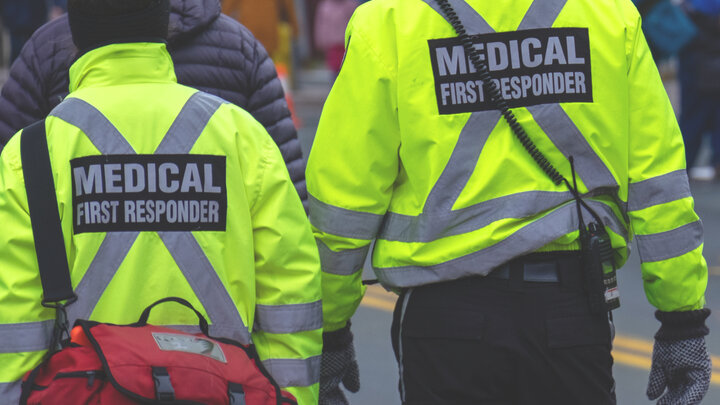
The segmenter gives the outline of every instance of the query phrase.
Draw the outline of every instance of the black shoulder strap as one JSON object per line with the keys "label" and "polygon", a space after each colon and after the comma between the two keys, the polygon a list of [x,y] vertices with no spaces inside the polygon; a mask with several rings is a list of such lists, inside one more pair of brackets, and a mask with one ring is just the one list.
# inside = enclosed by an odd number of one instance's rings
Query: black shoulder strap
{"label": "black shoulder strap", "polygon": [[31,125],[23,130],[21,136],[21,157],[36,252],[44,295],[42,301],[43,305],[76,298],[72,288],[66,252],[58,210],[58,206],[52,173],[45,128],[45,121],[43,120]]}

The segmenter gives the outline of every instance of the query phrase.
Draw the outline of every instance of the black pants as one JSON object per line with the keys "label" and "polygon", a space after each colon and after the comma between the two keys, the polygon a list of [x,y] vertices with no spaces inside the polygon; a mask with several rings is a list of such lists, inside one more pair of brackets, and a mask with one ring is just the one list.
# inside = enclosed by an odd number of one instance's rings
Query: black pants
{"label": "black pants", "polygon": [[591,315],[584,292],[579,259],[558,261],[559,282],[523,282],[523,274],[513,270],[508,279],[488,277],[473,277],[405,290],[399,300],[394,314],[392,331],[393,345],[400,369],[400,393],[404,404],[447,404],[451,405],[472,404],[536,404],[541,405],[574,404],[615,404],[614,384],[612,367],[610,327],[607,314]]}

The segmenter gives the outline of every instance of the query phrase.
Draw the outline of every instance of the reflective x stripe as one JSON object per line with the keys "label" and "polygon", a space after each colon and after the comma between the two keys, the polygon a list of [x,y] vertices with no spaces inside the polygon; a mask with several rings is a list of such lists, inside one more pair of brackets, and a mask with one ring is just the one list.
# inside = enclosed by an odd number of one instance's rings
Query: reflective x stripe
{"label": "reflective x stripe", "polygon": [[316,330],[322,328],[323,324],[322,317],[322,301],[317,301],[312,303],[302,304],[280,305],[256,305],[256,315],[255,328],[269,333],[293,333]]}
{"label": "reflective x stripe", "polygon": [[356,249],[345,250],[338,252],[332,251],[326,244],[319,240],[317,240],[319,254],[322,266],[322,271],[326,273],[338,275],[351,275],[361,271],[369,251],[370,245]]}
{"label": "reflective x stripe", "polygon": [[686,170],[682,169],[677,171],[669,173],[639,182],[630,184],[628,194],[628,211],[635,211],[644,209],[653,206],[685,198],[691,196],[690,187]]}
{"label": "reflective x stripe", "polygon": [[703,227],[701,221],[699,220],[669,231],[655,234],[643,235],[636,235],[639,253],[641,262],[652,262],[665,260],[680,256],[692,251],[699,247],[703,242]]}
{"label": "reflective x stripe", "polygon": [[215,96],[200,92],[193,94],[186,103],[156,150],[155,154],[188,154],[205,128],[209,121],[222,104],[228,102]]}
{"label": "reflective x stripe", "polygon": [[[429,196],[422,214],[418,216],[407,216],[389,212],[379,236],[384,240],[410,242],[427,242],[476,230],[502,219],[532,216],[570,200],[570,193],[530,192],[503,197],[453,211],[453,206],[472,173],[488,137],[500,119],[499,111],[474,112],[462,130],[451,158]],[[565,156],[575,156],[576,170],[590,191],[601,189],[617,189],[618,183],[559,104],[548,104],[527,108],[544,131]],[[520,25],[521,29],[551,27],[567,0],[535,1],[529,9]],[[458,14],[472,17],[473,28],[468,30],[471,35],[495,32],[474,10],[465,12],[461,11],[471,7],[461,0],[452,2]],[[433,0],[425,1],[439,12],[439,8]],[[627,234],[623,226],[615,230],[621,234]]]}
{"label": "reflective x stripe", "polygon": [[306,359],[270,359],[263,361],[263,364],[276,381],[280,387],[303,387],[312,385],[318,383],[320,379],[320,374],[321,356],[316,356]]}
{"label": "reflective x stripe", "polygon": [[[165,232],[159,234],[207,312],[211,323],[223,326],[214,326],[213,330],[228,329],[223,335],[247,344],[251,341],[250,334],[227,291],[204,253],[191,233]],[[97,254],[76,290],[79,300],[68,308],[70,323],[77,319],[88,319],[139,234],[138,232],[107,233]],[[135,152],[122,135],[96,108],[84,101],[71,98],[57,107],[51,114],[80,128],[92,141],[102,154],[134,154]],[[155,153],[174,153],[181,154],[189,152],[213,115],[225,101],[216,97],[202,93],[195,93],[189,99],[161,142]]]}
{"label": "reflective x stripe", "polygon": [[234,339],[246,344],[251,342],[250,335],[231,297],[197,241],[190,232],[157,232],[208,314],[213,324],[220,324],[234,327],[233,333],[227,337]]}
{"label": "reflective x stripe", "polygon": [[553,23],[557,18],[567,1],[568,0],[544,0],[540,1],[534,1],[526,13],[517,30],[525,30],[539,28],[546,28],[551,27]]}
{"label": "reflective x stripe", "polygon": [[[459,278],[472,275],[486,275],[494,268],[518,256],[532,252],[542,247],[550,240],[554,240],[579,229],[575,203],[568,203],[540,219],[530,223],[507,238],[489,247],[455,259],[435,265],[425,266],[406,266],[374,269],[383,285],[391,287],[411,287]],[[601,219],[613,229],[623,229],[622,225],[613,213],[612,209],[603,203],[587,200],[586,202],[597,212]],[[584,210],[583,217],[590,217],[590,213]]]}
{"label": "reflective x stripe", "polygon": [[594,151],[586,139],[564,110],[559,104],[545,104],[527,107],[534,119],[565,157],[573,156],[575,169],[579,178],[581,178],[589,190],[595,190],[601,188],[609,188],[616,189],[619,185],[607,167]]}
{"label": "reflective x stripe", "polygon": [[19,403],[21,394],[21,380],[16,382],[4,383],[0,383],[0,405],[14,405]]}
{"label": "reflective x stripe", "polygon": [[59,118],[79,128],[91,141],[102,154],[135,154],[134,150],[127,141],[110,121],[98,110],[95,107],[83,100],[71,97],[59,104],[56,108],[51,111],[49,115],[55,117]]}
{"label": "reflective x stripe", "polygon": [[467,184],[473,172],[483,148],[490,134],[496,126],[501,116],[498,111],[472,113],[460,134],[458,141],[449,160],[442,173],[429,195],[424,208],[423,213],[451,212],[453,205],[464,188],[457,186]]}
{"label": "reflective x stripe", "polygon": [[40,351],[47,349],[50,345],[51,336],[54,325],[54,320],[47,320],[47,321],[13,324],[4,324],[0,325],[0,353],[14,353]]}
{"label": "reflective x stripe", "polygon": [[383,215],[348,210],[324,203],[309,195],[308,199],[310,210],[310,222],[321,231],[335,235],[351,238],[368,240],[374,238],[383,220]]}
{"label": "reflective x stripe", "polygon": [[97,303],[116,273],[138,236],[140,232],[120,232],[116,233],[106,233],[102,243],[85,274],[75,290],[78,300],[67,307],[68,317],[71,326],[76,319],[89,319]]}

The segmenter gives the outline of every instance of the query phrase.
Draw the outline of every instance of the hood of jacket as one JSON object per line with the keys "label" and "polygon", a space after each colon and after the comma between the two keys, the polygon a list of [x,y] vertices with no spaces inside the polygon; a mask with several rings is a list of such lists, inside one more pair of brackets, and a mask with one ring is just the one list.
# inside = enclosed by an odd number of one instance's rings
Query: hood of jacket
{"label": "hood of jacket", "polygon": [[203,30],[217,19],[221,12],[221,8],[219,0],[170,0],[170,5],[171,11],[169,29],[169,43],[181,41],[185,38],[192,36],[196,33]]}

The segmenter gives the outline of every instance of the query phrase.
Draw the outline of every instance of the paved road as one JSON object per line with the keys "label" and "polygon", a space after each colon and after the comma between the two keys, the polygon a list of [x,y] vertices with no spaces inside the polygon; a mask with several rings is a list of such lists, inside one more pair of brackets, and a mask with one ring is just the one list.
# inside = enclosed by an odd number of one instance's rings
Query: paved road
{"label": "paved road", "polygon": [[[617,334],[613,352],[615,360],[614,372],[617,388],[618,405],[632,405],[649,403],[644,394],[649,370],[652,347],[652,337],[659,325],[653,316],[653,309],[646,301],[642,287],[639,262],[635,253],[619,273],[622,307],[615,314]],[[356,337],[356,347],[361,375],[361,392],[350,396],[354,405],[388,405],[399,404],[397,389],[398,374],[389,339],[389,331],[395,296],[378,287],[372,287],[369,291],[353,320],[353,327]],[[705,256],[710,266],[711,273],[707,296],[708,306],[714,311],[708,325],[716,333],[709,336],[708,343],[711,352],[720,356],[720,183],[706,183],[698,182],[692,184],[697,210],[705,225]],[[329,88],[322,73],[305,74],[295,97],[298,113],[304,124],[300,131],[304,152],[308,151],[319,117],[320,111]],[[720,404],[720,357],[714,356],[714,371],[711,389],[704,404]],[[674,84],[670,83],[668,89],[673,100],[676,93]]]}

